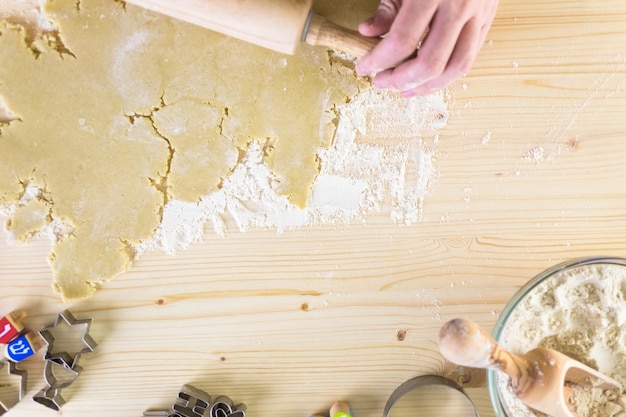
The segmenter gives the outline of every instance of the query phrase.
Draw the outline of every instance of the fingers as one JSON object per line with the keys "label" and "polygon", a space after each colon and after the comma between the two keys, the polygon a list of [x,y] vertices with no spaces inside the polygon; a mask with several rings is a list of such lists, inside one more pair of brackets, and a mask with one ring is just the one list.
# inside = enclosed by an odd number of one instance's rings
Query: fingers
{"label": "fingers", "polygon": [[[373,17],[359,25],[360,33],[367,36],[386,35],[373,50],[358,62],[356,67],[358,75],[369,75],[376,74],[373,80],[375,86],[381,88],[392,88],[400,91],[407,96],[426,94],[446,86],[469,71],[485,39],[496,13],[498,0],[381,0],[381,4]],[[416,56],[416,50],[427,28],[429,31]]]}
{"label": "fingers", "polygon": [[380,88],[391,88],[401,91],[411,90],[442,74],[446,68],[453,53],[463,27],[463,22],[458,20],[457,16],[445,10],[439,10],[432,20],[431,29],[423,43],[416,58],[408,61],[396,67],[393,71],[382,73],[375,79],[375,85]]}
{"label": "fingers", "polygon": [[426,95],[445,87],[468,72],[471,67],[487,32],[475,19],[471,19],[463,28],[459,35],[453,50],[446,64],[441,72],[423,82],[406,89],[402,90],[402,95],[406,97],[417,95]]}
{"label": "fingers", "polygon": [[357,63],[356,69],[358,74],[363,76],[373,74],[385,69],[394,67],[414,54],[421,39],[436,9],[436,4],[428,1],[424,2],[412,1],[403,3],[399,6],[400,0],[382,0],[378,10],[370,24],[368,20],[363,23],[363,28],[359,27],[360,32],[365,35],[364,31],[368,33],[378,33],[377,31],[367,32],[364,27],[375,28],[379,31],[388,29],[386,36],[380,41],[378,45]]}
{"label": "fingers", "polygon": [[392,1],[383,0],[376,11],[373,16],[363,22],[358,26],[358,30],[363,36],[372,37],[378,37],[384,35],[389,31],[394,20],[398,12],[398,4]]}

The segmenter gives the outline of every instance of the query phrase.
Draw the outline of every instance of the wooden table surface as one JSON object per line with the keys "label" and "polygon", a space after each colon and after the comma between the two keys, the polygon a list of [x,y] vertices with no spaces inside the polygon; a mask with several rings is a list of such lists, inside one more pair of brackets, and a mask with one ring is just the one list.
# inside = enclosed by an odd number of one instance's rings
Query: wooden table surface
{"label": "wooden table surface", "polygon": [[[91,300],[65,305],[50,289],[51,273],[46,258],[50,244],[43,238],[25,246],[11,246],[0,238],[1,313],[20,308],[30,312],[26,323],[35,330],[50,323],[66,307],[80,318],[93,317],[92,336],[100,343],[95,352],[82,358],[83,374],[63,392],[67,402],[63,416],[140,416],[145,409],[168,409],[183,384],[191,384],[214,395],[226,395],[247,405],[250,417],[303,417],[326,410],[336,400],[349,400],[357,417],[381,417],[385,402],[396,386],[417,375],[445,373],[447,368],[437,349],[436,338],[442,323],[457,316],[468,317],[491,329],[502,307],[518,288],[544,269],[569,258],[602,255],[626,256],[626,0],[582,1],[502,0],[495,23],[471,73],[451,88],[448,125],[438,131],[438,141],[425,136],[425,143],[435,151],[438,177],[424,203],[423,220],[410,226],[394,225],[385,213],[371,214],[365,223],[314,227],[278,234],[273,231],[231,232],[224,238],[208,232],[203,241],[174,256],[154,253],[142,257],[129,272],[102,287]],[[24,363],[29,372],[28,396],[9,413],[10,417],[57,415],[29,398],[43,387],[41,358]],[[494,416],[485,385],[467,389],[483,416]],[[459,415],[444,406],[441,415]]]}

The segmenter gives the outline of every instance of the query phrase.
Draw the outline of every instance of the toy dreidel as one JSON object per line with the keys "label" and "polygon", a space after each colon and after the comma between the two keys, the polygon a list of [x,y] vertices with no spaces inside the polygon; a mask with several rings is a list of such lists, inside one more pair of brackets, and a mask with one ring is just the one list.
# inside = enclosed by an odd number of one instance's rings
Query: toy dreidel
{"label": "toy dreidel", "polygon": [[352,412],[351,408],[348,403],[343,401],[339,401],[334,404],[333,405],[330,409],[330,417],[352,417]]}
{"label": "toy dreidel", "polygon": [[31,331],[29,331],[12,341],[6,346],[5,355],[8,359],[14,362],[20,362],[34,355],[39,348],[43,345],[42,339]]}
{"label": "toy dreidel", "polygon": [[24,314],[17,312],[12,312],[5,316],[0,319],[0,344],[6,345],[24,330],[24,326],[20,321]]}

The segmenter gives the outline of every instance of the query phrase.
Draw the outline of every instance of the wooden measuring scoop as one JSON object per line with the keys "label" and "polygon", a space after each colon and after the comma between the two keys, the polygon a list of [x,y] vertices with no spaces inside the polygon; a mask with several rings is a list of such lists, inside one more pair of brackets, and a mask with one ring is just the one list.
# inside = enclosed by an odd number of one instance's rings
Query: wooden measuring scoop
{"label": "wooden measuring scoop", "polygon": [[491,368],[506,373],[511,379],[511,385],[515,395],[528,406],[554,417],[577,417],[576,413],[569,409],[567,397],[571,391],[569,384],[595,386],[604,389],[622,389],[620,383],[577,361],[555,350],[546,348],[536,348],[523,355],[518,355],[505,350],[486,332],[475,323],[464,319],[454,319],[445,324],[439,332],[439,348],[445,358],[459,365],[477,368]]}

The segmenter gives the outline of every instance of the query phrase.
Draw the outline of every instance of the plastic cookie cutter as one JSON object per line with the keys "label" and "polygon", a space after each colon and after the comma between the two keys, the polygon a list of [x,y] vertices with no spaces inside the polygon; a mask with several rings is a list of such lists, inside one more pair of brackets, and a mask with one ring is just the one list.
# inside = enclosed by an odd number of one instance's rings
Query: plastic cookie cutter
{"label": "plastic cookie cutter", "polygon": [[[0,416],[4,415],[7,412],[19,402],[25,396],[27,387],[27,371],[18,369],[16,363],[12,362],[0,361],[0,369],[7,371],[9,376],[19,377],[20,379],[19,387],[16,394],[14,399],[9,403],[7,403],[0,401]],[[6,384],[2,383],[2,390],[7,389],[5,387],[13,384]]]}
{"label": "plastic cookie cutter", "polygon": [[[47,351],[44,357],[45,361],[52,361],[63,365],[67,368],[71,369],[75,367],[81,355],[93,352],[97,344],[89,334],[92,319],[76,319],[74,315],[68,310],[63,310],[58,316],[53,325],[47,327],[39,332],[48,345]],[[65,351],[54,352],[53,345],[55,340],[54,333],[55,328],[63,321],[69,326],[76,326],[85,325],[85,329],[82,338],[84,346],[81,350],[73,354]]]}
{"label": "plastic cookie cutter", "polygon": [[[72,384],[82,370],[81,366],[75,365],[71,369],[64,364],[56,362],[51,360],[47,360],[44,369],[44,378],[48,386],[37,393],[33,398],[34,401],[56,411],[60,411],[65,402],[61,394],[61,390]],[[57,372],[63,374],[61,379]]]}
{"label": "plastic cookie cutter", "polygon": [[[449,388],[461,394],[468,402],[472,413],[476,417],[480,417],[477,408],[461,385],[450,379],[442,376],[434,375],[423,375],[411,379],[405,382],[396,388],[388,399],[383,412],[383,417],[393,417],[392,408],[398,404],[401,399],[406,397],[410,397],[411,393],[427,388],[431,389],[436,387]],[[419,408],[421,403],[416,403],[413,399],[408,398],[407,404],[410,406],[410,410],[404,410],[405,404],[403,404],[399,407],[402,411],[397,415],[410,415],[414,408]]]}

